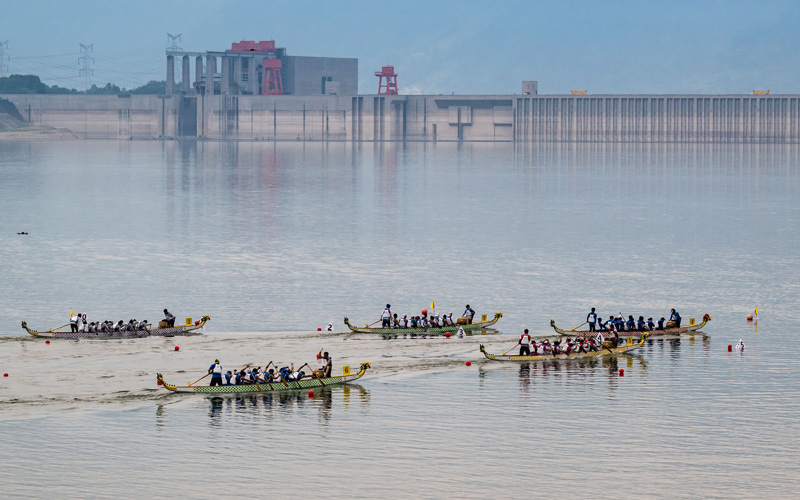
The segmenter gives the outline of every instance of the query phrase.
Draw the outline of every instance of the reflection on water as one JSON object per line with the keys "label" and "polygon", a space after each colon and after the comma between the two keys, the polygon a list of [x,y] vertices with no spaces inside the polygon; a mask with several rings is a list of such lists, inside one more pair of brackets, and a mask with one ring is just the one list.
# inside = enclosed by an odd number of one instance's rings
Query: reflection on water
{"label": "reflection on water", "polygon": [[[274,418],[291,419],[296,412],[312,412],[318,414],[318,422],[323,425],[328,424],[334,416],[336,407],[346,412],[354,403],[362,411],[368,409],[370,401],[369,391],[359,384],[349,384],[345,386],[315,389],[314,396],[310,398],[305,391],[301,391],[286,393],[214,396],[203,398],[208,407],[209,426],[220,427],[224,425],[234,425],[243,419],[268,422]],[[163,425],[167,406],[162,404],[156,407],[156,425]],[[356,397],[352,397],[355,391]]]}

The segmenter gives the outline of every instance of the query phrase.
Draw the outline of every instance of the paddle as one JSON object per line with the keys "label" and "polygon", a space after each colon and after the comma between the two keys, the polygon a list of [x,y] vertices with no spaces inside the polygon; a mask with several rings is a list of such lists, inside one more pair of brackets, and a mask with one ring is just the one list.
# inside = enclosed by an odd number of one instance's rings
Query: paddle
{"label": "paddle", "polygon": [[577,329],[578,328],[582,326],[587,323],[589,322],[587,321],[585,321],[585,322],[575,327],[573,327],[571,331],[576,331]]}
{"label": "paddle", "polygon": [[521,343],[517,342],[516,344],[502,353],[501,355],[506,355],[507,352],[513,349]]}
{"label": "paddle", "polygon": [[207,377],[211,373],[208,373],[199,379],[195,381],[188,384],[188,386],[192,386],[194,384]]}
{"label": "paddle", "polygon": [[326,385],[322,379],[322,377],[314,377],[313,374],[313,370],[308,363],[306,363],[299,368],[298,367],[298,371],[305,366],[306,367],[308,367],[312,372],[312,378],[316,378],[321,384],[324,387]]}
{"label": "paddle", "polygon": [[367,328],[368,328],[377,323],[382,321],[382,319],[380,319],[370,324],[368,324],[364,327]]}

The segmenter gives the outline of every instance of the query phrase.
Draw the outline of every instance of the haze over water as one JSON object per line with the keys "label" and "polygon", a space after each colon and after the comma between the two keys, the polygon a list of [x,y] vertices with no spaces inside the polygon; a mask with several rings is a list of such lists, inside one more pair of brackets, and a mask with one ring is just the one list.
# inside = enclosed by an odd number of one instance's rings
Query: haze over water
{"label": "haze over water", "polygon": [[[0,379],[0,480],[10,497],[106,498],[110,497],[309,496],[464,498],[550,496],[584,498],[791,498],[800,484],[796,328],[800,267],[800,148],[780,145],[422,144],[97,142],[0,142],[0,370],[11,376]],[[675,306],[685,318],[713,316],[703,335],[651,341],[635,354],[591,362],[506,365],[481,361],[480,342],[492,353],[507,350],[524,327],[539,335],[550,334],[549,319],[565,327],[579,325],[592,305],[603,315],[665,316]],[[155,372],[180,385],[200,377],[216,356],[227,370],[250,363],[311,361],[321,347],[333,353],[336,370],[371,360],[373,369],[354,387],[329,389],[310,401],[306,395],[215,400],[170,394],[155,386]],[[480,315],[503,311],[496,335],[462,339],[386,340],[342,333],[344,315],[360,326],[377,320],[385,302],[398,314],[417,314],[433,300],[439,312],[461,313],[468,302]],[[158,319],[166,306],[180,318],[211,315],[205,336],[192,338],[45,342],[23,334],[20,320],[39,330],[67,323],[70,308],[87,312],[91,320]],[[749,346],[743,354],[726,352],[741,337]],[[761,313],[757,327],[744,321],[756,305]],[[339,333],[317,334],[330,321]]]}

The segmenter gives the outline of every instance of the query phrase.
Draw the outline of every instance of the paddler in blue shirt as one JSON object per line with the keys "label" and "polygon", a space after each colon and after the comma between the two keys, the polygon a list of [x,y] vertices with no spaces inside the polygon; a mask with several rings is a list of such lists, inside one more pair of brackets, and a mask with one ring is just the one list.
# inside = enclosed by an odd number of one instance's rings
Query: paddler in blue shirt
{"label": "paddler in blue shirt", "polygon": [[672,308],[671,311],[670,321],[674,321],[676,325],[677,328],[680,328],[681,318],[680,314],[675,310],[677,309]]}
{"label": "paddler in blue shirt", "polygon": [[222,368],[218,359],[216,359],[214,363],[208,368],[208,373],[212,375],[211,379],[210,386],[223,386],[222,379],[222,372],[223,374]]}
{"label": "paddler in blue shirt", "polygon": [[589,326],[589,331],[592,332],[596,331],[597,313],[596,315],[595,309],[593,306],[590,313],[587,316],[587,320],[586,320]]}

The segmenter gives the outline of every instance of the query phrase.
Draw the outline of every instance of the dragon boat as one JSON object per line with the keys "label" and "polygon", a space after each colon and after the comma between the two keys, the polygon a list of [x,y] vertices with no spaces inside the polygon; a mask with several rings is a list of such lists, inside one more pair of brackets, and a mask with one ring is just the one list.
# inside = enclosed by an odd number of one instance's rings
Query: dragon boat
{"label": "dragon boat", "polygon": [[44,331],[31,330],[25,321],[22,321],[22,328],[34,337],[51,338],[94,338],[109,339],[132,338],[155,337],[168,337],[198,335],[202,333],[201,328],[210,320],[210,316],[205,315],[198,321],[185,325],[162,328],[151,328],[139,330],[127,330],[123,332],[80,332],[62,331],[61,328],[69,328],[69,325],[64,325],[60,327]]}
{"label": "dragon boat", "polygon": [[448,332],[455,333],[459,327],[466,331],[485,329],[492,326],[503,316],[503,312],[496,312],[492,320],[487,320],[484,314],[481,321],[468,324],[463,324],[451,326],[439,327],[415,328],[395,328],[373,327],[367,325],[364,327],[355,327],[349,321],[348,317],[344,317],[344,324],[354,333],[377,334],[386,335],[411,334],[443,335]]}
{"label": "dragon boat", "polygon": [[480,350],[487,359],[494,361],[528,362],[533,361],[560,360],[567,360],[591,358],[626,353],[639,348],[644,342],[648,334],[645,332],[639,342],[634,342],[630,336],[627,340],[627,343],[619,346],[610,346],[604,342],[603,346],[598,347],[596,351],[582,352],[572,352],[568,354],[543,354],[531,355],[491,354],[487,352],[481,343]]}
{"label": "dragon boat", "polygon": [[351,374],[349,366],[343,366],[343,375],[319,378],[313,376],[296,381],[260,383],[256,383],[248,385],[235,385],[209,386],[193,385],[181,386],[171,385],[164,381],[162,374],[157,373],[157,381],[166,389],[173,392],[204,394],[265,394],[282,392],[297,391],[335,386],[349,383],[361,378],[372,365],[368,362],[362,362],[357,373]]}
{"label": "dragon boat", "polygon": [[[705,314],[701,323],[697,324],[691,324],[694,320],[690,320],[690,324],[677,328],[671,328],[648,330],[644,332],[638,330],[628,331],[617,331],[616,333],[621,337],[635,337],[640,335],[645,332],[652,336],[659,336],[678,335],[697,331],[703,328],[711,319],[711,315]],[[558,328],[552,319],[549,325],[558,333],[565,336],[593,337],[600,333],[608,336],[608,330],[599,331],[579,330],[566,330]]]}

